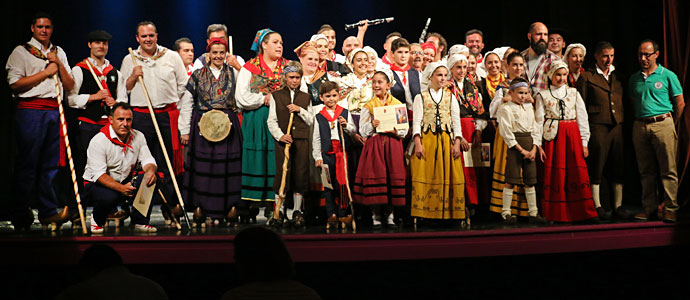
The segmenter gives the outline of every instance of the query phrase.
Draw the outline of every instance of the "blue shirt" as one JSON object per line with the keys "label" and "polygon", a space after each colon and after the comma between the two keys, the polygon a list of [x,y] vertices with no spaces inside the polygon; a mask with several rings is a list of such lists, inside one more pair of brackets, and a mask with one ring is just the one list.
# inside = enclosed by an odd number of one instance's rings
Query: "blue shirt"
{"label": "blue shirt", "polygon": [[655,71],[645,78],[645,74],[641,72],[632,75],[629,84],[629,88],[633,102],[635,117],[640,118],[651,117],[668,113],[673,111],[673,105],[670,98],[683,94],[681,85],[675,73],[659,65]]}

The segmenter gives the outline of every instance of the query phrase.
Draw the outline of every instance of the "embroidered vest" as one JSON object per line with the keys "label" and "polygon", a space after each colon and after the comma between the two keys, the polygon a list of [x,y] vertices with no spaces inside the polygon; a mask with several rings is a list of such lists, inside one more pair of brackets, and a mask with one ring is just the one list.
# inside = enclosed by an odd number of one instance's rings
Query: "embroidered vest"
{"label": "embroidered vest", "polygon": [[443,131],[450,133],[452,133],[451,118],[451,103],[452,99],[450,90],[444,87],[442,94],[442,99],[438,104],[433,100],[429,90],[421,92],[423,108],[423,114],[421,127],[424,132],[431,130],[434,134]]}
{"label": "embroidered vest", "polygon": [[[291,102],[290,96],[290,92],[288,88],[284,88],[272,93],[276,105],[275,109],[279,127],[286,134],[289,123],[290,113],[287,107]],[[293,118],[292,128],[290,134],[294,139],[307,139],[310,133],[309,126],[297,114]],[[294,100],[292,103],[299,106],[303,109],[307,110],[311,100],[309,95],[296,89],[295,91]]]}
{"label": "embroidered vest", "polygon": [[577,117],[576,107],[577,95],[577,89],[568,87],[566,96],[561,100],[558,99],[552,96],[549,89],[541,90],[538,92],[541,96],[543,100],[545,119],[568,120],[575,120]]}

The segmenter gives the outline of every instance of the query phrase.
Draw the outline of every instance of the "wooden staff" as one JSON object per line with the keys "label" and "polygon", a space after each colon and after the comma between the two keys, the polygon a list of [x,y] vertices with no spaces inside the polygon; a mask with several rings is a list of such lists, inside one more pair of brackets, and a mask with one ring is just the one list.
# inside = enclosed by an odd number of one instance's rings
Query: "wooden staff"
{"label": "wooden staff", "polygon": [[71,147],[69,142],[69,138],[67,132],[67,128],[65,116],[64,109],[62,105],[62,97],[59,78],[57,74],[53,74],[53,79],[55,83],[60,118],[60,122],[61,128],[64,138],[65,146],[70,168],[72,181],[78,207],[78,211],[80,216],[80,220],[83,234],[87,234],[87,230],[85,222],[85,218],[83,208],[81,202],[75,169],[71,151]]}
{"label": "wooden staff", "polygon": [[352,199],[351,192],[349,185],[348,164],[344,138],[342,125],[338,122],[340,135],[340,140],[343,151],[344,169],[345,173],[346,189],[348,194],[349,200],[349,204],[351,209],[352,219],[352,227],[353,231],[356,230],[356,226],[354,210]]}
{"label": "wooden staff", "polygon": [[[186,212],[185,207],[172,165],[170,161],[164,141],[159,127],[157,121],[152,104],[152,102],[148,93],[142,76],[138,76],[138,81],[142,87],[147,103],[148,108],[154,127],[156,131],[158,140],[162,149],[164,156],[175,190],[177,196],[183,213],[184,218],[189,229],[191,229],[191,225]],[[136,67],[137,63],[133,52],[131,48],[128,48],[134,67]]]}
{"label": "wooden staff", "polygon": [[[91,64],[89,60],[87,59],[85,59],[86,64],[88,67],[92,75],[98,86],[99,90],[104,90],[104,88],[101,82],[93,69]],[[108,89],[108,92],[111,97],[113,96]],[[107,106],[107,108],[111,108],[113,106]],[[107,109],[106,110],[109,114],[109,109]]]}
{"label": "wooden staff", "polygon": [[229,55],[233,55],[233,41],[232,36],[228,36],[228,51]]}
{"label": "wooden staff", "polygon": [[[284,152],[283,167],[282,173],[281,182],[278,195],[279,195],[278,203],[275,203],[274,212],[274,219],[278,220],[279,218],[280,209],[284,201],[285,197],[285,191],[286,180],[288,168],[288,162],[290,157],[289,150],[292,143],[290,143],[285,146]],[[290,116],[286,135],[290,135],[294,117],[294,113],[291,113]]]}

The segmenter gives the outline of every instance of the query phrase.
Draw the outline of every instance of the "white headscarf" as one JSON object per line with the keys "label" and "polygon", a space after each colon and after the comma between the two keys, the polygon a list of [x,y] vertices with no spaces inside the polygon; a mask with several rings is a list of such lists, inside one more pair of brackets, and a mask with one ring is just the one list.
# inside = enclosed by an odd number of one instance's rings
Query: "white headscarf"
{"label": "white headscarf", "polygon": [[436,61],[438,62],[432,62],[427,65],[422,74],[423,78],[425,78],[429,80],[435,71],[437,69],[441,67],[447,68],[447,66],[442,62],[440,61]]}
{"label": "white headscarf", "polygon": [[583,51],[583,57],[586,56],[586,47],[582,44],[578,43],[575,43],[568,45],[564,53],[563,59],[567,59],[568,56],[570,51],[575,48],[581,48]]}
{"label": "white headscarf", "polygon": [[550,68],[546,75],[551,80],[556,71],[562,68],[566,69],[567,72],[569,70],[568,66],[564,61],[560,60],[553,60],[550,65]]}
{"label": "white headscarf", "polygon": [[463,61],[468,64],[468,60],[466,56],[462,54],[455,54],[450,56],[449,57],[446,65],[449,70],[451,70],[454,66],[454,65],[461,61]]}
{"label": "white headscarf", "polygon": [[388,68],[386,68],[379,70],[377,68],[377,72],[383,72],[388,78],[391,85],[395,85],[396,81],[394,80],[394,76],[393,71]]}
{"label": "white headscarf", "polygon": [[464,45],[460,44],[455,44],[457,45],[454,45],[449,49],[448,56],[449,57],[455,54],[458,54],[466,52],[468,53],[470,52],[468,47]]}
{"label": "white headscarf", "polygon": [[310,40],[311,42],[315,42],[320,39],[326,39],[324,40],[328,41],[328,38],[323,34],[315,34],[311,36]]}
{"label": "white headscarf", "polygon": [[351,50],[346,60],[345,65],[353,72],[354,72],[354,68],[353,61],[356,54],[361,52],[367,54],[368,57],[368,52],[361,48],[358,48]]}

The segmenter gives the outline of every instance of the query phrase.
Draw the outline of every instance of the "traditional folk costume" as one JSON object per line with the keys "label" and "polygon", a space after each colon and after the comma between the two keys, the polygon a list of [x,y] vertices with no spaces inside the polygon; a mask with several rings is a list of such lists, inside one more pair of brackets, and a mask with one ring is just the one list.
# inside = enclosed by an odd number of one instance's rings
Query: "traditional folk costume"
{"label": "traditional folk costume", "polygon": [[[597,217],[597,213],[594,205],[587,167],[583,153],[583,147],[586,147],[590,137],[588,117],[584,103],[576,89],[564,85],[557,88],[552,86],[537,93],[536,100],[536,120],[543,128],[543,135],[544,139],[543,148],[546,154],[546,159],[544,163],[544,198],[542,204],[543,215],[547,220],[562,222],[580,221]],[[552,62],[549,78],[559,69],[568,67],[563,61]]]}
{"label": "traditional folk costume", "polygon": [[[471,81],[464,78],[459,82],[454,79],[450,80],[450,90],[459,102],[460,120],[462,129],[462,135],[465,140],[469,142],[473,141],[477,130],[482,131],[487,125],[485,110],[482,102],[482,98],[477,87],[473,85]],[[478,172],[484,174],[481,169],[466,166],[463,160],[463,170],[465,181],[465,196],[467,205],[479,205]],[[461,61],[467,63],[467,59],[464,55],[456,54],[448,58],[448,69],[451,70],[455,64]]]}
{"label": "traditional folk costume", "polygon": [[[94,203],[91,224],[100,227],[104,226],[108,214],[115,209],[117,205],[123,204],[128,198],[118,191],[113,190],[99,183],[98,179],[103,175],[107,175],[117,182],[123,184],[129,182],[136,187],[141,183],[145,176],[139,176],[137,182],[131,182],[135,164],[140,163],[142,167],[151,164],[156,165],[156,161],[148,148],[146,138],[142,132],[133,129],[126,141],[120,140],[112,126],[103,126],[90,142],[87,152],[87,164],[84,172],[85,188],[85,198]],[[149,217],[153,205],[149,205],[149,211],[144,215],[134,208],[131,217],[131,223],[137,225],[148,225]]]}
{"label": "traditional folk costume", "polygon": [[69,141],[75,140],[78,147],[73,148],[73,156],[78,182],[82,182],[81,178],[86,164],[86,153],[90,140],[100,131],[102,127],[110,124],[108,120],[108,110],[107,106],[103,100],[95,101],[88,101],[90,95],[97,93],[100,89],[89,68],[89,65],[98,78],[102,87],[107,90],[110,96],[114,98],[117,102],[128,102],[125,80],[119,71],[113,67],[106,58],[104,65],[98,66],[96,61],[92,58],[88,58],[76,64],[72,71],[72,76],[75,82],[73,90],[69,93],[68,98],[70,107],[77,110],[78,118],[78,127],[79,135]]}
{"label": "traditional folk costume", "polygon": [[421,91],[420,78],[419,72],[412,68],[408,65],[403,68],[393,64],[389,67],[393,72],[395,84],[390,90],[392,96],[397,99],[403,100],[407,107],[409,113],[413,111],[413,101],[417,95],[419,95]]}
{"label": "traditional folk costume", "polygon": [[[17,108],[15,116],[15,126],[17,137],[17,148],[13,178],[14,196],[10,198],[9,207],[12,220],[17,228],[30,225],[34,215],[28,215],[30,205],[36,203],[39,219],[43,219],[56,215],[59,204],[53,186],[53,182],[56,178],[60,166],[64,166],[65,151],[59,117],[56,89],[56,84],[51,76],[27,91],[12,94],[17,102]],[[6,66],[8,84],[12,85],[21,79],[39,73],[47,67],[47,56],[49,52],[56,53],[58,58],[67,70],[69,69],[67,58],[64,51],[59,47],[51,44],[47,50],[33,37],[28,43],[16,47],[8,58]],[[63,96],[61,81],[58,86]]]}
{"label": "traditional folk costume", "polygon": [[[581,75],[585,72],[584,68],[580,67],[576,70],[569,70],[568,79],[568,86],[574,88],[576,87],[576,83]],[[586,54],[586,47],[579,43],[578,43],[568,45],[566,49],[562,60],[567,63],[568,57],[571,50],[575,48],[580,48],[583,52],[583,59]]]}
{"label": "traditional folk costume", "polygon": [[389,209],[393,206],[405,206],[406,195],[405,190],[406,174],[404,153],[402,140],[407,134],[408,130],[397,130],[395,135],[376,133],[376,129],[372,126],[372,122],[375,118],[373,108],[385,106],[404,104],[395,98],[391,94],[387,94],[386,99],[382,100],[375,96],[362,107],[360,119],[360,134],[367,139],[363,149],[357,170],[353,192],[354,202],[365,205],[385,205]]}
{"label": "traditional folk costume", "polygon": [[[325,189],[321,196],[325,199],[327,217],[335,215],[341,218],[348,215],[348,209],[350,200],[347,191],[346,168],[344,156],[345,154],[344,150],[347,150],[347,158],[350,159],[349,150],[352,144],[349,136],[355,133],[356,128],[351,114],[341,106],[337,105],[333,111],[325,107],[316,115],[315,120],[312,142],[312,156],[314,161],[323,160],[323,164],[328,166],[333,190]],[[340,124],[337,118],[341,116],[347,120],[347,124],[343,129],[344,136],[340,136]],[[348,168],[348,173],[353,169]]]}
{"label": "traditional folk costume", "polygon": [[[184,150],[179,137],[190,133],[190,127],[193,98],[186,88],[188,80],[184,64],[177,53],[161,46],[157,46],[156,53],[151,57],[143,57],[140,46],[133,54],[138,66],[142,66],[143,78],[155,114],[159,129],[171,162],[175,176],[182,174],[184,170]],[[165,158],[148,108],[143,86],[137,81],[130,92],[130,103],[133,109],[133,119],[132,128],[139,130],[143,133],[153,156],[160,165],[165,165]],[[165,197],[169,206],[175,206],[177,198],[173,187],[168,168],[163,166],[158,171],[163,173],[163,178],[158,185]],[[123,78],[129,78],[135,67],[130,54],[124,57],[121,66],[121,70]],[[158,193],[154,193],[154,199],[159,198]]]}
{"label": "traditional folk costume", "polygon": [[[237,115],[237,106],[235,100],[235,76],[231,67],[225,64],[219,70],[213,64],[209,64],[194,71],[187,84],[187,90],[192,94],[194,101],[192,116],[188,158],[185,165],[185,173],[183,181],[183,197],[195,207],[201,209],[201,214],[214,219],[225,218],[233,219],[236,213],[229,214],[234,207],[239,215],[247,215],[246,204],[241,200],[242,142],[242,133]],[[230,134],[222,140],[215,142],[210,141],[201,135],[199,123],[203,115],[212,110],[217,110],[227,115],[231,124]]]}
{"label": "traditional folk costume", "polygon": [[[287,107],[290,103],[300,107],[300,111],[293,118],[290,134],[293,140],[290,147],[284,190],[285,194],[293,192],[294,208],[293,217],[294,221],[303,221],[301,216],[303,195],[309,190],[309,159],[310,147],[309,142],[310,128],[314,121],[310,96],[306,93],[286,87],[271,93],[267,126],[274,139],[275,151],[276,174],[273,186],[276,201],[278,200],[283,173],[284,153],[286,144],[280,141],[281,137],[287,133],[291,113]],[[293,66],[289,66],[284,71],[283,76],[288,73],[299,71]],[[299,211],[300,216],[296,219]]]}
{"label": "traditional folk costume", "polygon": [[[458,101],[450,90],[446,88],[441,88],[437,90],[430,89],[415,97],[413,119],[413,136],[420,135],[426,158],[419,158],[415,155],[410,158],[410,165],[412,177],[412,193],[411,216],[434,219],[462,219],[466,218],[465,195],[465,183],[463,171],[462,160],[453,158],[451,151],[455,139],[461,137],[462,133]],[[425,77],[429,78],[438,67],[446,67],[439,62],[431,62],[425,70]]]}
{"label": "traditional folk costume", "polygon": [[[537,217],[538,213],[535,184],[537,183],[537,178],[536,161],[526,159],[515,147],[519,144],[525,151],[531,151],[533,147],[541,145],[541,131],[539,125],[536,121],[534,112],[531,105],[519,104],[511,101],[500,105],[497,114],[500,134],[507,147],[505,166],[505,182],[512,185],[516,185],[523,184],[529,186],[524,189],[528,207],[528,215],[533,218]],[[513,189],[504,188],[502,192],[503,200],[501,214],[504,220],[509,220],[511,216],[516,216],[512,208],[513,196]],[[511,85],[511,89],[522,87],[528,88],[528,84],[524,82]]]}
{"label": "traditional folk costume", "polygon": [[[284,67],[288,61],[282,57],[276,61],[275,69],[271,69],[264,61],[263,55],[259,55],[245,64],[238,74],[236,94],[237,106],[243,110],[242,133],[243,137],[242,152],[242,187],[241,196],[243,200],[258,202],[265,201],[274,201],[274,195],[273,186],[276,169],[273,138],[268,130],[267,121],[269,110],[264,104],[264,96],[279,89],[281,85],[280,80]],[[257,33],[252,49],[258,53],[261,41],[266,35],[273,31],[265,28]]]}
{"label": "traditional folk costume", "polygon": [[[505,179],[506,162],[508,147],[501,135],[499,128],[496,128],[496,134],[494,139],[493,156],[494,160],[493,173],[493,177],[491,189],[490,211],[498,213],[502,213],[503,201],[503,195]],[[526,217],[529,216],[529,207],[525,195],[523,184],[515,184],[513,190],[513,199],[511,203],[511,215]],[[502,103],[504,95],[507,94],[510,84],[510,79],[499,84],[490,105],[490,115],[491,119],[497,119],[498,108]],[[523,103],[523,107],[534,110],[532,103]]]}
{"label": "traditional folk costume", "polygon": [[531,57],[529,54],[529,48],[519,53],[524,57],[525,63],[525,72],[529,81],[533,96],[535,96],[537,92],[548,88],[548,79],[546,75],[550,68],[551,62],[561,59],[555,54],[547,49],[545,53],[535,57]]}

